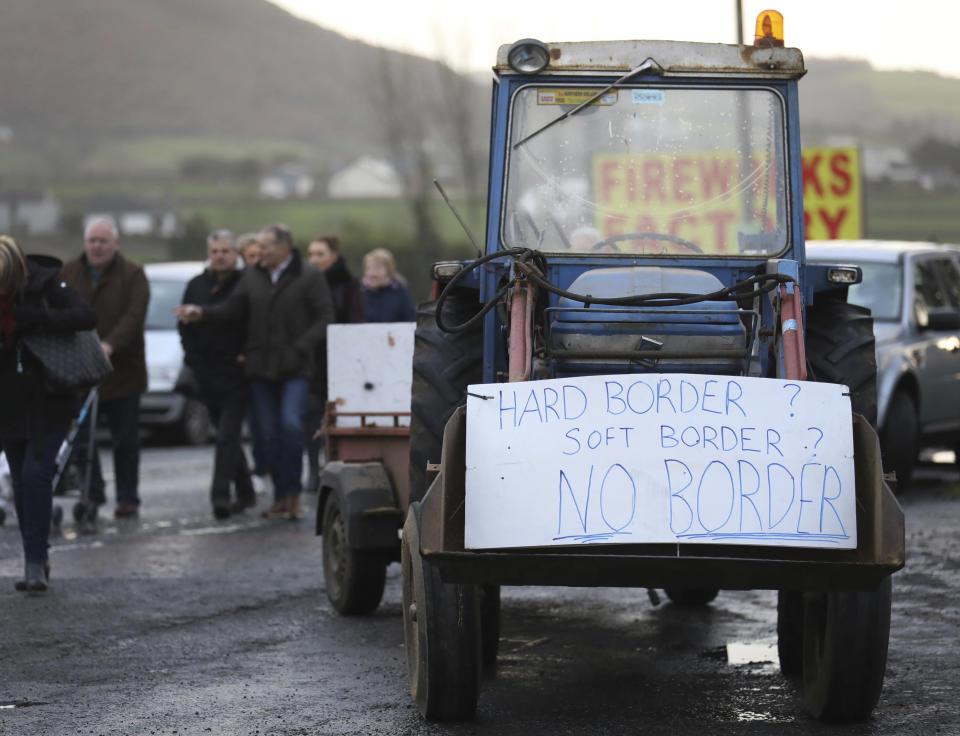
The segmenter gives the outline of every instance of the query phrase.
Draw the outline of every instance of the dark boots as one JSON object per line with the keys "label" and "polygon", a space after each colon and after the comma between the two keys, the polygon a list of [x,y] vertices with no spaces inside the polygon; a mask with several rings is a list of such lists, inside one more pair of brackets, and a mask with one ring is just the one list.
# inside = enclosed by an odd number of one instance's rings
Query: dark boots
{"label": "dark boots", "polygon": [[28,562],[25,562],[25,574],[24,579],[15,581],[15,589],[19,591],[34,592],[45,592],[48,588],[48,584],[50,572],[50,565],[49,561],[41,562]]}

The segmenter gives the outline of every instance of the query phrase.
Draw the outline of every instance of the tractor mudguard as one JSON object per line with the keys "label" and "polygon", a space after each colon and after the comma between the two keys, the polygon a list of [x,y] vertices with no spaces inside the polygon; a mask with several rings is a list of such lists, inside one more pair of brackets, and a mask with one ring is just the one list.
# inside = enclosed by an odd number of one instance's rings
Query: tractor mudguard
{"label": "tractor mudguard", "polygon": [[401,512],[397,502],[393,483],[383,464],[379,461],[363,462],[334,461],[327,464],[322,473],[316,525],[316,535],[322,534],[322,518],[327,499],[332,492],[337,495],[345,525],[347,547],[363,550],[390,549],[399,546],[398,531],[402,522]]}

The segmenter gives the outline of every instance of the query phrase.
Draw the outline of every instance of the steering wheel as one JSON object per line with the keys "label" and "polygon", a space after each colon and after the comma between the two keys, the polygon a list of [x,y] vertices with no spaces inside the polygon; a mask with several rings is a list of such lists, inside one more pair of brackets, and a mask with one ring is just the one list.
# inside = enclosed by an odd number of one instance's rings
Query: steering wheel
{"label": "steering wheel", "polygon": [[699,246],[692,242],[681,237],[665,234],[650,232],[642,233],[629,233],[613,236],[597,242],[591,247],[591,251],[599,251],[608,246],[614,247],[616,252],[624,252],[618,243],[622,241],[633,240],[660,240],[665,241],[683,246],[698,254],[703,254],[704,252]]}

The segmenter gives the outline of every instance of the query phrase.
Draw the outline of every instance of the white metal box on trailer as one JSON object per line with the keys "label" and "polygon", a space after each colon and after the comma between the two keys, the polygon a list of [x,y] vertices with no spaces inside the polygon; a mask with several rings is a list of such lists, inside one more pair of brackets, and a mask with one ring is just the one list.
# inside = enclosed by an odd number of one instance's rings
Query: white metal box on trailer
{"label": "white metal box on trailer", "polygon": [[[375,412],[410,412],[410,403],[415,323],[411,322],[389,323],[334,324],[327,327],[328,384],[328,400],[336,403],[338,412],[352,413]],[[338,420],[339,426],[359,426],[360,418],[343,417]],[[374,418],[366,420],[368,424],[376,422]],[[409,419],[405,418],[402,423],[409,424]]]}

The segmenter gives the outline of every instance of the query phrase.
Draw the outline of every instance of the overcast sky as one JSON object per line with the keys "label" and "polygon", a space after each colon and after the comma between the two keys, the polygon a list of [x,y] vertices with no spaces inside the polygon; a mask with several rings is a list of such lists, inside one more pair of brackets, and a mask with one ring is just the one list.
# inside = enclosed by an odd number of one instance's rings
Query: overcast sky
{"label": "overcast sky", "polygon": [[[471,3],[448,0],[395,0],[381,3],[321,0],[270,0],[293,13],[349,37],[380,45],[433,57],[445,56],[459,70],[480,70],[492,67],[498,46],[527,36],[547,41],[630,39],[664,39],[736,43],[735,0],[671,0],[665,3],[640,0],[555,0],[551,2],[525,2],[521,0],[487,0]],[[960,30],[960,0],[742,0],[745,38],[752,39],[756,13],[769,7],[783,12],[787,46],[798,46],[807,56],[864,58],[880,69],[922,69],[960,78],[960,54],[957,50],[957,35]]]}

